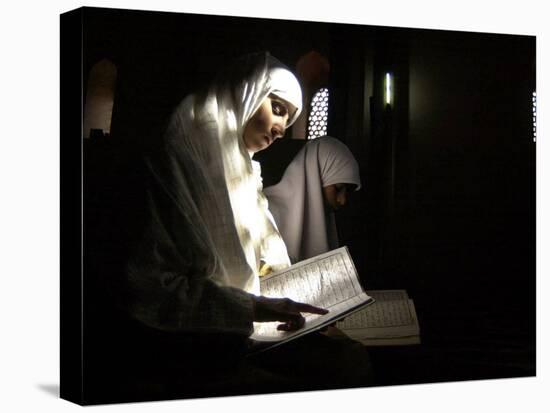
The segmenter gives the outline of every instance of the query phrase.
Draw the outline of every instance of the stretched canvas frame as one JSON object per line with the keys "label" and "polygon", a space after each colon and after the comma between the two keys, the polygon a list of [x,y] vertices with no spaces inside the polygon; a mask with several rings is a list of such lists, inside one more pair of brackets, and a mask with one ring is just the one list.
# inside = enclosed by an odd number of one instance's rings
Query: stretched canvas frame
{"label": "stretched canvas frame", "polygon": [[[131,395],[89,393],[87,382],[86,347],[97,343],[99,337],[90,337],[83,312],[97,287],[86,277],[95,270],[93,258],[99,247],[89,235],[100,223],[97,184],[114,172],[127,171],[134,186],[140,181],[130,162],[160,134],[167,115],[184,96],[209,80],[221,62],[246,52],[268,50],[293,68],[312,50],[327,58],[331,66],[325,82],[331,92],[328,133],[344,141],[360,160],[365,188],[358,203],[341,219],[340,228],[367,288],[406,288],[416,301],[424,342],[416,347],[370,349],[378,374],[376,385],[411,384],[535,375],[535,168],[536,112],[535,37],[527,36],[458,32],[139,11],[83,8],[61,15],[61,397],[82,404],[144,400],[138,390]],[[98,121],[98,127],[84,128],[92,75],[99,62],[113,86],[110,122]],[[388,106],[384,79],[388,72],[394,77],[394,101]],[[129,214],[135,214],[139,199],[126,199]],[[100,192],[112,199],[115,187],[103,186]],[[290,132],[299,139],[299,130]],[[111,238],[114,250],[118,239]]]}

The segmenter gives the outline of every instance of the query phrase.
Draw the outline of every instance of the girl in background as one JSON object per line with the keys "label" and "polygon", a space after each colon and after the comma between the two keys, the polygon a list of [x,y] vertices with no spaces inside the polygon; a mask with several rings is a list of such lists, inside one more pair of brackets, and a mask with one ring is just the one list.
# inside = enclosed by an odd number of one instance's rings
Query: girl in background
{"label": "girl in background", "polygon": [[263,190],[269,201],[269,207],[275,219],[278,228],[283,238],[292,262],[297,262],[323,253],[339,247],[334,212],[345,205],[351,192],[359,190],[361,186],[358,163],[347,146],[335,138],[324,136],[308,142],[294,158],[285,171],[280,182]]}

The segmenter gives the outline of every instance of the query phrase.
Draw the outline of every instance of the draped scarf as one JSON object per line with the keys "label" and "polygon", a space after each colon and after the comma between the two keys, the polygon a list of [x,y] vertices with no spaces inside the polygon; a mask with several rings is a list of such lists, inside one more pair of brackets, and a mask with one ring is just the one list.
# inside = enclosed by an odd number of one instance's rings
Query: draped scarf
{"label": "draped scarf", "polygon": [[265,188],[264,192],[269,202],[269,206],[293,262],[300,261],[328,251],[338,247],[338,239],[334,214],[326,205],[323,194],[323,187],[339,183],[356,185],[356,191],[360,188],[360,177],[358,164],[348,147],[337,139],[327,136],[308,142],[298,153],[286,169],[280,182],[275,185]]}
{"label": "draped scarf", "polygon": [[161,150],[146,160],[152,177],[149,193],[150,224],[143,239],[128,265],[127,280],[131,291],[130,310],[133,316],[150,326],[170,330],[208,330],[250,333],[252,326],[252,304],[250,293],[259,294],[259,262],[264,261],[275,269],[287,267],[290,263],[285,245],[275,225],[262,190],[259,166],[252,161],[242,138],[245,125],[268,95],[272,93],[290,102],[298,109],[289,120],[290,125],[296,118],[301,108],[301,91],[295,76],[277,60],[267,53],[246,56],[224,71],[206,92],[188,96],[178,106],[171,117]]}

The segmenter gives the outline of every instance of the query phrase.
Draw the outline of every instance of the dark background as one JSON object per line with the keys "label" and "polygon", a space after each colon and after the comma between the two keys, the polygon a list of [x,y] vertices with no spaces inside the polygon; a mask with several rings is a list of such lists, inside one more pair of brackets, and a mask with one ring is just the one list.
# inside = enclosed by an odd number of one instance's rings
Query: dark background
{"label": "dark background", "polygon": [[[420,321],[422,342],[420,346],[370,349],[380,385],[527,376],[535,375],[535,145],[533,141],[532,94],[535,90],[535,37],[306,22],[85,8],[83,15],[83,85],[86,90],[89,70],[104,57],[117,65],[117,79],[110,137],[86,140],[84,149],[85,269],[93,273],[101,250],[115,251],[112,266],[119,265],[126,251],[122,240],[138,237],[143,173],[138,159],[157,143],[169,114],[183,97],[207,82],[226,61],[247,52],[267,50],[293,69],[300,57],[314,49],[330,60],[329,134],[346,142],[360,163],[363,187],[338,219],[342,242],[349,247],[366,289],[404,288],[414,300]],[[395,77],[395,101],[389,108],[383,104],[383,77],[389,70]]]}

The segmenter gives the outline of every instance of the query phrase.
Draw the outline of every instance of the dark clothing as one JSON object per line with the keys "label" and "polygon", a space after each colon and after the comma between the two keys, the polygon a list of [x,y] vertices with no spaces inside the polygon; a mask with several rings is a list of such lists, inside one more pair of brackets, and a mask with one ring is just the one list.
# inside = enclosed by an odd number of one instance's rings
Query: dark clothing
{"label": "dark clothing", "polygon": [[89,379],[86,387],[89,393],[89,403],[105,403],[224,396],[362,387],[372,385],[372,370],[366,349],[358,343],[345,337],[338,338],[328,337],[320,333],[313,333],[277,347],[257,354],[248,354],[249,344],[247,337],[232,335],[179,335],[147,330],[138,325],[129,325],[115,333],[104,336],[102,343],[96,343],[86,372]]}

